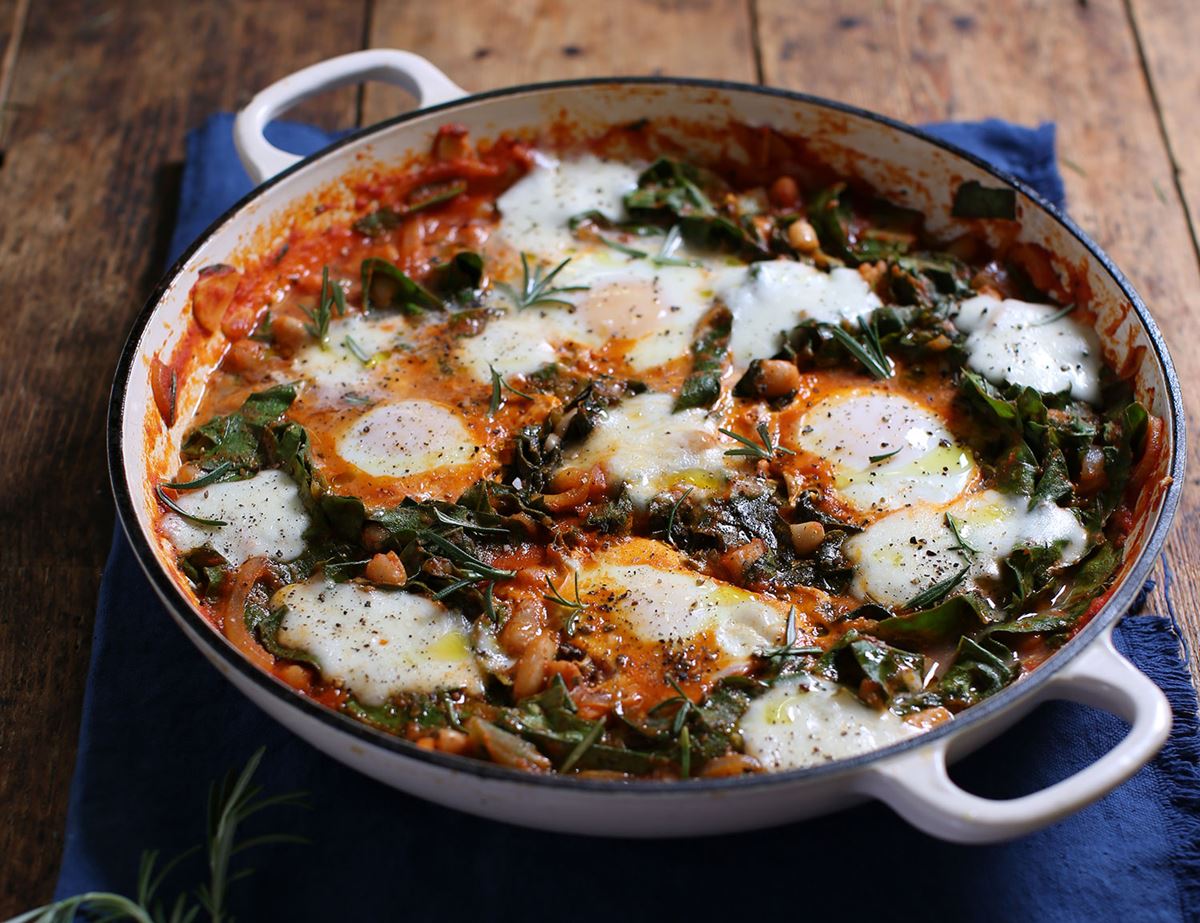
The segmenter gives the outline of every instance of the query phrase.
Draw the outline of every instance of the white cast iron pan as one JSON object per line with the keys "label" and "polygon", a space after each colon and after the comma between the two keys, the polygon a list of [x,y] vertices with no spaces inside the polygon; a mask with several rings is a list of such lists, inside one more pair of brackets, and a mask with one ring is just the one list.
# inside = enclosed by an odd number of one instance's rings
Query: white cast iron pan
{"label": "white cast iron pan", "polygon": [[[1110,260],[1075,225],[1018,181],[945,144],[883,117],[809,96],[760,87],[686,79],[597,79],[517,87],[469,96],[425,60],[403,51],[373,50],[340,57],[300,71],[260,93],[238,117],[235,140],[247,168],[260,186],[217,221],[172,268],[142,311],[123,352],[112,391],[108,445],[113,487],[120,518],[144,570],[176,622],[211,661],[257,705],[327,754],[391,786],[443,804],[514,823],[566,832],[639,836],[684,835],[749,829],[826,813],[870,797],[881,799],[914,825],[936,836],[963,842],[995,841],[1033,831],[1091,803],[1131,776],[1160,748],[1170,729],[1170,710],[1161,690],[1113,649],[1111,629],[1140,589],[1168,530],[1183,481],[1184,421],[1178,381],[1160,334],[1145,306]],[[566,115],[583,133],[648,117],[658,124],[724,125],[733,120],[811,138],[812,151],[841,172],[859,175],[892,199],[926,212],[932,228],[948,227],[951,195],[960,182],[971,179],[1017,189],[1022,239],[1042,244],[1090,285],[1108,360],[1117,367],[1136,365],[1137,397],[1167,422],[1159,484],[1141,501],[1116,591],[1089,624],[1044,665],[1001,693],[924,735],[857,758],[796,771],[731,779],[631,784],[523,774],[494,765],[428,752],[315,704],[251,665],[199,614],[170,554],[153,532],[153,480],[171,468],[206,378],[225,348],[219,333],[198,348],[180,379],[178,421],[167,431],[156,415],[149,385],[150,357],[167,353],[192,324],[188,294],[202,266],[237,261],[238,250],[263,245],[280,226],[312,212],[301,205],[315,190],[335,199],[340,177],[368,162],[397,162],[414,151],[425,151],[436,127],[450,121],[465,124],[474,138],[493,137],[503,131],[532,131]],[[949,777],[946,764],[998,735],[1041,702],[1063,698],[1111,711],[1132,725],[1127,737],[1096,763],[1046,790],[1013,800],[995,801],[964,792]],[[272,146],[262,134],[269,119],[316,92],[368,79],[389,81],[412,91],[423,108],[359,132],[304,161]],[[724,134],[710,131],[700,153],[714,153]]]}

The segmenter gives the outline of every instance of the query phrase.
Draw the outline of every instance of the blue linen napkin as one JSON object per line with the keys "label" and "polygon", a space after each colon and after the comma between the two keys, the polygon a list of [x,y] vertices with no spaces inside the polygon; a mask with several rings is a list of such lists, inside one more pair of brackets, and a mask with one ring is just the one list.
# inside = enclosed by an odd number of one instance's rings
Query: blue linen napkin
{"label": "blue linen napkin", "polygon": [[[1193,919],[1200,910],[1200,783],[1196,701],[1170,620],[1146,615],[1129,616],[1117,631],[1117,646],[1167,692],[1175,712],[1174,733],[1160,757],[1108,797],[1053,827],[1008,844],[964,848],[919,834],[877,803],[775,830],[685,841],[620,841],[541,833],[486,821],[422,802],[355,774],[297,739],[260,712],[208,665],[162,611],[118,527],[101,588],[58,896],[94,890],[133,891],[140,850],[154,847],[168,857],[204,839],[203,803],[209,782],[265,744],[268,752],[259,776],[268,792],[307,791],[312,809],[272,815],[272,829],[304,835],[312,845],[264,848],[247,857],[257,874],[233,888],[238,920],[529,919],[551,914],[570,920],[764,918],[785,910],[806,918],[1096,921]],[[1111,715],[1054,702],[956,767],[954,776],[974,792],[1007,798],[1045,787],[1097,759],[1121,737],[1123,724]],[[173,252],[178,253],[249,186],[231,144],[231,116],[219,114],[191,133]],[[1061,205],[1063,183],[1055,165],[1053,125],[1030,129],[996,121],[930,126],[932,131],[1021,176]],[[275,125],[276,143],[303,153],[321,148],[330,137],[304,125]],[[202,880],[202,867],[185,863],[165,891]]]}

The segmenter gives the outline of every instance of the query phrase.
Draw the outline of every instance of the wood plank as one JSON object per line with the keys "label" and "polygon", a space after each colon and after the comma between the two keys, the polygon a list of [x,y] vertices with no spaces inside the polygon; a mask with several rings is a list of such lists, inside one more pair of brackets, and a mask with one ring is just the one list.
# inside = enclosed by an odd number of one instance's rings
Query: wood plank
{"label": "wood plank", "polygon": [[1195,41],[1200,35],[1200,5],[1192,0],[1128,0],[1127,7],[1137,35],[1145,66],[1175,170],[1175,178],[1188,213],[1193,240],[1200,254],[1200,119],[1200,67],[1196,66]]}
{"label": "wood plank", "polygon": [[[466,90],[479,91],[528,82],[595,76],[662,74],[714,77],[752,82],[757,78],[749,0],[691,0],[685,3],[664,3],[657,0],[581,3],[564,0],[513,3],[509,0],[444,0],[438,3],[413,3],[406,0],[376,0],[371,26],[371,46],[413,50],[427,57]],[[411,107],[411,100],[394,88],[370,86],[365,95],[364,122],[378,121]]]}
{"label": "wood plank", "polygon": [[[996,116],[1026,123],[1056,120],[1071,213],[1126,272],[1161,324],[1179,370],[1192,429],[1189,484],[1166,553],[1174,574],[1168,596],[1161,564],[1148,609],[1176,615],[1192,653],[1200,652],[1200,443],[1193,428],[1200,417],[1200,313],[1189,308],[1200,288],[1200,270],[1139,57],[1135,37],[1121,0],[1060,3],[1025,0],[995,6],[963,0],[931,0],[920,5],[900,0],[849,0],[833,10],[818,0],[760,0],[759,15],[766,82],[848,101],[911,122]],[[1180,98],[1177,118],[1183,119],[1193,99]],[[1200,681],[1200,656],[1190,660],[1194,676]]]}
{"label": "wood plank", "polygon": [[[185,133],[217,109],[232,109],[265,83],[315,60],[359,47],[364,9],[282,0],[254,3],[157,4],[63,0],[33,5],[13,73],[11,97],[15,107],[0,183],[0,262],[5,266],[6,326],[0,349],[0,512],[4,540],[0,553],[0,806],[0,919],[35,905],[49,897],[57,869],[99,578],[111,536],[112,514],[105,468],[104,421],[109,383],[124,333],[162,269]],[[352,89],[316,101],[304,114],[328,124],[353,124],[356,98]]]}
{"label": "wood plank", "polygon": [[11,122],[11,107],[9,101],[14,70],[31,0],[0,0],[0,159],[2,159],[8,126]]}

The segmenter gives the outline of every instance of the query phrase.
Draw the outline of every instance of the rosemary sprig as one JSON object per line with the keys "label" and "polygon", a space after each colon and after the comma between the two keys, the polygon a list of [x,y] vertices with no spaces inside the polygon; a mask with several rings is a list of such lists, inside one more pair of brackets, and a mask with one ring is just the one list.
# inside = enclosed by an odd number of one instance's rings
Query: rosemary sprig
{"label": "rosemary sprig", "polygon": [[506,390],[519,397],[529,400],[534,400],[532,396],[516,389],[506,382],[493,366],[489,364],[489,369],[491,377],[491,396],[489,404],[488,416],[493,417],[498,411],[502,403],[502,391]]}
{"label": "rosemary sprig", "polygon": [[690,776],[691,762],[691,748],[690,733],[686,725],[678,735],[680,747],[680,774],[682,779],[688,779]]}
{"label": "rosemary sprig", "polygon": [[821,325],[857,360],[877,379],[883,380],[892,377],[893,372],[889,361],[882,348],[874,323],[866,323],[860,320],[859,325],[864,338],[861,342],[839,325],[831,324]]}
{"label": "rosemary sprig", "polygon": [[895,456],[901,451],[903,447],[888,452],[877,455],[869,456],[869,464],[876,464]]}
{"label": "rosemary sprig", "polygon": [[189,482],[164,482],[159,486],[175,490],[192,490],[207,486],[220,480],[232,467],[232,463],[225,461],[205,474]]}
{"label": "rosemary sprig", "polygon": [[222,527],[228,525],[227,521],[206,518],[189,513],[183,509],[166,495],[163,489],[163,484],[158,484],[155,488],[156,495],[160,502],[170,510],[185,519],[198,525],[213,527]]}
{"label": "rosemary sprig", "polygon": [[554,586],[548,574],[544,579],[550,592],[543,595],[543,599],[553,604],[568,610],[569,614],[564,625],[564,633],[568,636],[574,635],[579,615],[586,606],[581,599],[579,585],[578,570],[574,574],[574,588],[575,600],[569,600],[563,596],[559,590]]}
{"label": "rosemary sprig", "polygon": [[1056,312],[1051,316],[1036,322],[1030,325],[1032,327],[1040,327],[1050,325],[1072,313],[1075,309],[1076,305],[1072,302]]}
{"label": "rosemary sprig", "polygon": [[602,736],[604,729],[604,721],[595,721],[592,727],[571,751],[559,768],[560,773],[568,773]]}
{"label": "rosemary sprig", "polygon": [[434,507],[433,512],[436,519],[444,524],[459,528],[465,531],[472,531],[481,533],[502,534],[508,534],[509,529],[499,526],[488,526],[462,519],[458,519],[446,513],[439,508]]}
{"label": "rosemary sprig", "polygon": [[515,571],[493,567],[438,533],[430,530],[423,530],[417,534],[421,540],[436,545],[449,560],[461,569],[467,572],[467,576],[453,588],[458,589],[467,584],[483,580],[499,580],[510,579],[516,575]]}
{"label": "rosemary sprig", "polygon": [[540,305],[551,305],[573,307],[573,303],[561,297],[563,294],[588,290],[590,286],[582,285],[553,287],[551,283],[570,261],[569,256],[547,273],[543,265],[539,265],[531,271],[527,253],[521,252],[522,272],[522,285],[519,291],[507,283],[497,283],[497,287],[503,291],[518,309],[524,309]]}
{"label": "rosemary sprig", "polygon": [[500,611],[495,607],[494,594],[495,581],[489,581],[486,587],[484,595],[484,611],[494,626],[499,627],[501,623]]}
{"label": "rosemary sprig", "polygon": [[796,643],[797,633],[795,614],[795,607],[791,606],[789,610],[785,627],[784,645],[764,650],[756,653],[758,657],[775,662],[779,662],[791,657],[819,654],[823,653],[821,648],[810,646],[801,646]]}
{"label": "rosemary sprig", "polygon": [[672,256],[682,240],[682,234],[678,225],[673,225],[666,234],[659,252],[651,261],[656,266],[672,266],[695,267],[701,264],[696,260],[677,258]]}
{"label": "rosemary sprig", "polygon": [[759,423],[756,429],[762,441],[761,444],[727,429],[722,428],[718,431],[740,442],[743,447],[726,450],[724,456],[738,456],[755,458],[770,461],[778,454],[795,455],[794,451],[782,446],[775,446],[771,439],[769,430],[766,423]]}
{"label": "rosemary sprig", "polygon": [[963,523],[947,511],[945,516],[946,524],[954,537],[956,543],[949,549],[960,553],[969,560],[973,560],[979,550],[969,545],[962,536],[960,531],[960,527]]}
{"label": "rosemary sprig", "polygon": [[601,243],[616,251],[635,258],[644,258],[650,255],[646,252],[629,246],[598,234],[596,236]]}
{"label": "rosemary sprig", "polygon": [[89,919],[132,920],[138,923],[194,923],[203,912],[214,923],[231,923],[232,919],[226,906],[229,889],[233,883],[252,874],[253,869],[244,869],[230,875],[230,867],[233,856],[255,846],[309,842],[303,837],[281,834],[260,835],[238,842],[237,833],[243,823],[258,812],[271,807],[303,804],[300,793],[261,798],[261,789],[253,784],[253,778],[265,751],[260,748],[236,777],[229,773],[221,783],[212,785],[209,795],[206,855],[210,881],[195,890],[193,904],[186,892],[180,893],[169,910],[158,897],[164,881],[183,862],[201,849],[196,846],[159,867],[157,850],[142,853],[137,879],[136,896],[132,898],[110,892],[91,892],[70,897],[14,917],[8,923],[66,923],[82,913]]}
{"label": "rosemary sprig", "polygon": [[365,366],[372,367],[375,363],[374,357],[368,355],[364,349],[354,340],[352,336],[348,335],[342,340],[342,345],[357,359]]}
{"label": "rosemary sprig", "polygon": [[345,293],[340,285],[330,280],[328,265],[322,268],[322,281],[320,302],[315,310],[301,306],[301,309],[311,322],[303,327],[323,348],[327,348],[329,326],[335,311],[338,317],[346,315]]}
{"label": "rosemary sprig", "polygon": [[950,577],[933,585],[907,601],[902,607],[906,610],[920,610],[940,603],[955,588],[963,581],[970,569],[970,565],[964,565],[960,570]]}
{"label": "rosemary sprig", "polygon": [[668,515],[666,527],[666,538],[673,546],[676,545],[672,535],[674,522],[678,511],[681,505],[694,490],[694,486],[689,486],[672,505]]}

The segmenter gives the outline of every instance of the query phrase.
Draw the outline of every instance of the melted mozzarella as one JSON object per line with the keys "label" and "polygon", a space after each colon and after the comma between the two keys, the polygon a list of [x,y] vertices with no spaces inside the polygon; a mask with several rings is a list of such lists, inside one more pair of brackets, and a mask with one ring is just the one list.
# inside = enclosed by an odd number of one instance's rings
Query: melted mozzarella
{"label": "melted mozzarella", "polygon": [[624,217],[623,197],[637,187],[639,169],[628,164],[604,161],[591,155],[563,161],[537,154],[537,161],[529,172],[499,197],[496,203],[501,216],[500,234],[515,250],[533,253],[545,258],[560,259],[579,245],[568,227],[569,218],[594,209],[614,221]]}
{"label": "melted mozzarella", "polygon": [[[288,373],[291,379],[302,377],[319,387],[342,388],[360,385],[369,379],[376,364],[401,342],[400,331],[403,319],[394,315],[377,318],[354,315],[348,318],[331,321],[328,340],[324,347],[314,342],[300,350],[294,357]],[[350,346],[351,341],[368,359],[367,363],[355,356]]]}
{"label": "melted mozzarella", "polygon": [[316,658],[325,679],[349,689],[365,705],[379,705],[394,693],[464,688],[473,693],[483,693],[483,682],[467,639],[468,624],[464,616],[424,597],[400,591],[379,589],[348,582],[343,584],[320,582],[284,587],[271,603],[287,607],[278,635],[281,644],[308,652]]}
{"label": "melted mozzarella", "polygon": [[[857,597],[897,606],[957,572],[966,564],[970,567],[963,587],[982,578],[999,578],[1001,561],[1019,546],[1046,546],[1063,542],[1063,564],[1077,562],[1086,549],[1087,533],[1073,513],[1046,501],[1029,510],[1027,498],[988,490],[970,495],[946,507],[923,504],[887,515],[847,541],[842,549],[856,569],[852,590]],[[967,557],[951,549],[956,543],[945,518],[947,513],[955,517],[963,541],[977,552]]]}
{"label": "melted mozzarella", "polygon": [[863,512],[892,510],[915,502],[945,503],[957,497],[975,477],[976,467],[970,450],[957,444],[938,416],[903,395],[861,388],[843,389],[818,403],[801,417],[790,443],[827,461],[834,477],[834,487],[845,500]]}
{"label": "melted mozzarella", "polygon": [[290,561],[304,552],[303,534],[310,524],[296,483],[281,470],[262,471],[250,479],[219,483],[197,490],[180,492],[175,504],[190,515],[225,522],[225,526],[203,526],[169,512],[162,520],[164,530],[176,548],[186,551],[208,545],[235,567],[251,557],[262,556],[278,561]]}
{"label": "melted mozzarella", "polygon": [[670,549],[658,542],[642,541],[637,544],[640,557],[648,563],[629,563],[629,549],[619,549],[612,560],[603,560],[580,571],[580,597],[597,606],[609,619],[621,622],[640,640],[651,643],[686,642],[710,631],[719,649],[732,658],[744,659],[775,644],[783,634],[787,611],[755,594],[689,570]]}
{"label": "melted mozzarella", "polygon": [[878,711],[865,705],[845,687],[810,677],[779,680],[769,692],[754,701],[741,719],[739,729],[745,744],[745,751],[771,770],[785,770],[817,765],[870,752],[919,733],[918,729],[888,711]]}
{"label": "melted mozzarella", "polygon": [[656,494],[680,482],[707,489],[724,484],[727,459],[722,454],[731,443],[720,435],[717,426],[701,408],[672,413],[674,398],[668,394],[646,393],[631,398],[606,411],[584,443],[564,453],[563,466],[587,468],[600,463],[612,480],[626,483],[633,502],[644,506]]}
{"label": "melted mozzarella", "polygon": [[448,408],[432,401],[410,400],[378,406],[361,416],[338,440],[337,451],[341,457],[369,475],[399,478],[470,462],[480,450],[459,416]]}
{"label": "melted mozzarella", "polygon": [[1061,310],[1050,305],[1034,304],[1012,299],[998,300],[986,294],[962,302],[953,320],[959,329],[969,334],[965,344],[969,366],[994,383],[1006,382],[1030,387],[1045,393],[1056,393],[1069,390],[1073,397],[1096,404],[1100,401],[1101,349],[1095,331],[1067,316],[1052,320]]}
{"label": "melted mozzarella", "polygon": [[805,318],[834,324],[868,315],[882,304],[856,269],[837,268],[827,273],[806,264],[789,260],[776,260],[755,263],[727,274],[719,286],[717,292],[734,315],[730,350],[735,366],[744,367],[756,358],[768,358],[778,352],[781,334]]}

